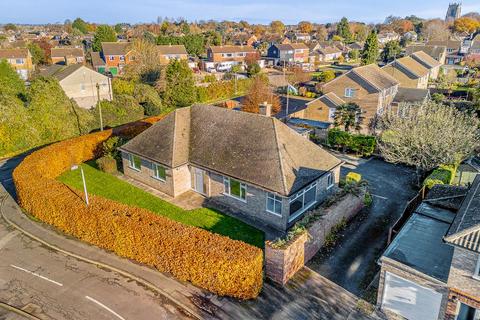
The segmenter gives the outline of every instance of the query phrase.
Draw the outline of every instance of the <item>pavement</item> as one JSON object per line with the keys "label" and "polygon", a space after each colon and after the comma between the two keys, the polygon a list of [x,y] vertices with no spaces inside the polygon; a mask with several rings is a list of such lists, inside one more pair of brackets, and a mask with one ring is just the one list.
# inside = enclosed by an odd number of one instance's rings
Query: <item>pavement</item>
{"label": "pavement", "polygon": [[376,274],[376,261],[385,248],[389,228],[401,214],[410,199],[414,197],[417,191],[412,185],[415,180],[415,171],[403,166],[391,164],[375,158],[363,159],[348,158],[344,157],[346,164],[341,171],[341,175],[345,176],[348,172],[353,171],[361,174],[363,179],[367,180],[369,184],[369,190],[373,197],[372,207],[363,209],[348,225],[346,229],[340,233],[340,239],[334,247],[329,250],[322,250],[309,262],[307,266],[355,295],[362,296],[366,287]]}
{"label": "pavement", "polygon": [[[26,311],[39,318],[60,319],[182,319],[186,318],[211,319],[380,319],[379,315],[365,315],[357,309],[358,298],[354,295],[309,268],[304,268],[293,277],[284,288],[267,279],[260,295],[256,300],[242,301],[231,298],[217,296],[173,277],[72,238],[24,214],[12,197],[14,190],[10,175],[18,159],[0,163],[0,181],[8,191],[0,185],[0,219],[0,257],[0,302]],[[10,312],[5,317],[15,319],[16,315]],[[5,311],[0,311],[0,319],[4,318]]]}

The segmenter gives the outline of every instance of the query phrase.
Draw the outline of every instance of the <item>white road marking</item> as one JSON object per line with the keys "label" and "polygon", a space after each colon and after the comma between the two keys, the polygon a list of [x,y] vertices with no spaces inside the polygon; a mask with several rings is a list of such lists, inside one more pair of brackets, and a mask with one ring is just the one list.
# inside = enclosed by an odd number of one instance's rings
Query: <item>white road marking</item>
{"label": "white road marking", "polygon": [[20,231],[16,230],[9,233],[2,238],[0,240],[0,249],[1,249],[13,238],[20,233],[18,232]]}
{"label": "white road marking", "polygon": [[371,196],[379,198],[384,200],[388,200],[388,198],[386,197],[381,196],[373,194],[371,194]]}
{"label": "white road marking", "polygon": [[13,265],[9,265],[14,268],[25,272],[33,275],[50,282],[55,284],[59,286],[63,286],[63,284],[56,281],[50,279],[46,277],[30,271],[20,267]]}
{"label": "white road marking", "polygon": [[85,296],[85,298],[93,302],[102,307],[117,317],[122,320],[126,320],[124,318],[111,309],[100,302],[89,296]]}

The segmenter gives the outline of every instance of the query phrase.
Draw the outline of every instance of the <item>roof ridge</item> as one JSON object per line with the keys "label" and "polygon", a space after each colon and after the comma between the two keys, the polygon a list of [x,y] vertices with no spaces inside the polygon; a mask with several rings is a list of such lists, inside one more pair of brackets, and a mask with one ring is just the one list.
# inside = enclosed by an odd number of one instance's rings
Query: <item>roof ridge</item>
{"label": "roof ridge", "polygon": [[280,154],[280,149],[278,136],[277,129],[277,123],[275,120],[279,121],[278,120],[274,118],[271,118],[272,123],[274,131],[275,140],[275,144],[277,147],[277,154],[279,158],[279,163],[281,175],[282,182],[284,194],[288,194],[287,186],[286,184],[284,172],[284,167],[282,162],[282,158]]}
{"label": "roof ridge", "polygon": [[356,68],[362,68],[362,69],[370,65],[367,65],[355,68],[354,68],[350,71],[355,74],[365,81],[366,82],[372,86],[380,92],[383,90],[381,89],[374,84],[366,78],[357,72]]}
{"label": "roof ridge", "polygon": [[177,122],[178,109],[177,108],[174,112],[173,130],[172,149],[172,158],[171,163],[172,167],[174,166],[175,162],[175,144],[176,140]]}

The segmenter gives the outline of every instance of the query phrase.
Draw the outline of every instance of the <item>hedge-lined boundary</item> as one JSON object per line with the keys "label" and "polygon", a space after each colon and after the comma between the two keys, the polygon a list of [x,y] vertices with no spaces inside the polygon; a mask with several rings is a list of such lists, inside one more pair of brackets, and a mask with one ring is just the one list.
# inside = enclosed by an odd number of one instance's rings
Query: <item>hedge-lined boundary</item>
{"label": "hedge-lined boundary", "polygon": [[448,185],[452,183],[455,177],[457,171],[458,165],[440,165],[438,169],[433,170],[431,174],[425,179],[423,185],[430,189],[435,185],[440,184],[444,184]]}
{"label": "hedge-lined boundary", "polygon": [[372,155],[375,150],[376,144],[376,138],[373,136],[364,135],[360,134],[354,134],[337,129],[332,129],[328,131],[327,140],[327,144],[333,147],[338,148],[344,148],[351,151],[364,156],[368,156]]}
{"label": "hedge-lined boundary", "polygon": [[64,232],[84,241],[114,252],[118,255],[155,267],[159,271],[171,273],[180,280],[187,281],[217,294],[246,299],[257,297],[261,289],[263,280],[263,253],[259,248],[194,227],[185,225],[153,213],[147,210],[126,205],[94,195],[90,195],[90,206],[86,207],[81,192],[77,193],[55,179],[63,172],[70,169],[73,164],[78,164],[94,158],[100,145],[113,134],[120,135],[134,136],[149,126],[148,122],[141,121],[132,124],[59,142],[32,153],[14,170],[13,177],[20,204],[27,211],[41,220],[58,228]]}

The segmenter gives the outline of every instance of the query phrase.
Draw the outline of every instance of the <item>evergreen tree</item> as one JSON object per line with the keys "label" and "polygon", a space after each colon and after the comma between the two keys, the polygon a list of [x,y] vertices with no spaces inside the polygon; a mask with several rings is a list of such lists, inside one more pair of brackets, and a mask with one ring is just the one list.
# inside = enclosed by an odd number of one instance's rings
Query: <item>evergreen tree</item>
{"label": "evergreen tree", "polygon": [[166,69],[165,76],[165,90],[163,94],[164,100],[168,107],[174,106],[175,107],[184,107],[189,106],[195,102],[196,95],[193,74],[186,60],[177,60],[175,59],[170,62]]}
{"label": "evergreen tree", "polygon": [[343,17],[339,23],[337,25],[337,29],[336,34],[344,39],[345,42],[349,42],[352,40],[352,36],[349,25],[348,19],[345,17]]}
{"label": "evergreen tree", "polygon": [[368,36],[365,43],[364,47],[361,53],[361,57],[362,65],[366,65],[371,64],[376,62],[379,54],[378,49],[379,48],[377,34],[375,30],[372,30]]}
{"label": "evergreen tree", "polygon": [[389,62],[393,60],[397,57],[398,57],[401,52],[401,48],[399,42],[394,40],[393,40],[386,43],[381,55],[382,60],[385,62]]}
{"label": "evergreen tree", "polygon": [[101,43],[104,42],[116,42],[117,40],[116,34],[113,28],[107,25],[101,25],[97,27],[94,37],[92,46],[93,50],[93,51],[97,51],[97,52],[101,50]]}

